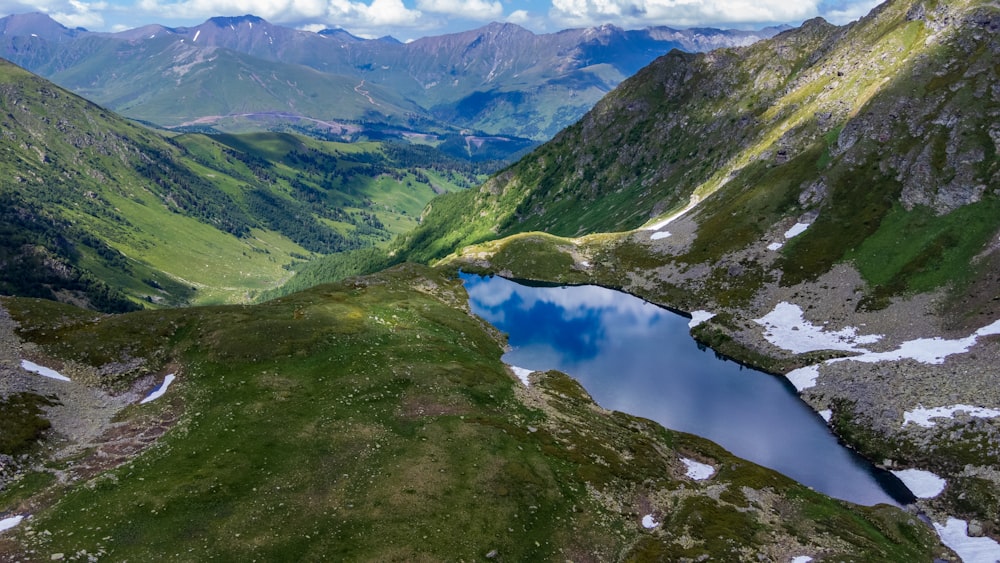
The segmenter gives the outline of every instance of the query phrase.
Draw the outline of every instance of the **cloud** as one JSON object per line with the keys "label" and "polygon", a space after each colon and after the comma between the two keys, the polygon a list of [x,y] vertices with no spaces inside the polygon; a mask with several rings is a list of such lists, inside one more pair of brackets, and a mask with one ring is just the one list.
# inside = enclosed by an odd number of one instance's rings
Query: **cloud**
{"label": "cloud", "polygon": [[549,0],[533,3],[522,0],[0,0],[0,14],[38,11],[48,14],[64,25],[95,30],[108,29],[120,30],[154,22],[170,25],[196,25],[209,17],[254,14],[278,24],[304,29],[343,28],[361,37],[376,37],[391,34],[404,39],[459,31],[470,27],[470,22],[484,24],[490,21],[505,21],[518,24],[538,32],[546,32],[569,27],[587,27],[609,23],[626,28],[642,28],[656,25],[734,27],[750,28],[777,23],[795,24],[819,15],[836,24],[843,24],[861,17],[878,4],[878,0],[712,0]]}
{"label": "cloud", "polygon": [[31,12],[40,12],[46,14],[65,26],[72,28],[83,27],[91,29],[103,27],[105,23],[101,11],[107,9],[107,4],[103,2],[84,2],[77,0],[42,0],[30,2],[0,0],[0,15]]}
{"label": "cloud", "polygon": [[866,15],[877,6],[882,3],[882,0],[870,0],[850,3],[840,6],[831,7],[821,12],[822,17],[834,24],[841,25],[854,21]]}
{"label": "cloud", "polygon": [[544,14],[533,13],[522,9],[512,11],[503,21],[515,24],[539,32],[546,32],[553,29],[553,27]]}
{"label": "cloud", "polygon": [[401,0],[372,0],[368,2],[349,0],[184,0],[177,2],[154,0],[138,0],[137,7],[150,14],[162,18],[186,20],[202,20],[213,16],[253,14],[276,23],[315,27],[343,27],[350,30],[384,32],[386,28],[398,28],[419,27],[427,25],[420,10],[407,8]]}
{"label": "cloud", "polygon": [[68,27],[98,28],[104,26],[104,21],[101,11],[108,7],[104,2],[90,3],[81,2],[77,0],[69,0],[67,9],[63,9],[49,13],[50,17]]}
{"label": "cloud", "polygon": [[490,2],[482,0],[417,0],[416,5],[418,9],[431,13],[444,14],[458,18],[485,22],[503,18],[503,7],[499,1]]}
{"label": "cloud", "polygon": [[[572,27],[591,26],[610,22],[623,27],[645,27],[655,25],[689,26],[710,25],[745,25],[800,22],[820,14],[820,0],[803,0],[795,2],[784,0],[552,0],[552,7],[548,16],[559,25]],[[862,1],[852,0],[846,3],[842,2],[831,9],[849,14],[871,5],[871,0]]]}

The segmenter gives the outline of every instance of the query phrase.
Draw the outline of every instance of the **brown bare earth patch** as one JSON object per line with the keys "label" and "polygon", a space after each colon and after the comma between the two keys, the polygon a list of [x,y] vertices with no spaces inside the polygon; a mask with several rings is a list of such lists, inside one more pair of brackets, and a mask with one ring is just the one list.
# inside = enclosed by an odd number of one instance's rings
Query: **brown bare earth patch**
{"label": "brown bare earth patch", "polygon": [[399,410],[399,417],[406,419],[416,419],[424,417],[469,414],[471,411],[468,405],[464,404],[447,403],[440,401],[438,397],[422,394],[409,393],[403,398]]}

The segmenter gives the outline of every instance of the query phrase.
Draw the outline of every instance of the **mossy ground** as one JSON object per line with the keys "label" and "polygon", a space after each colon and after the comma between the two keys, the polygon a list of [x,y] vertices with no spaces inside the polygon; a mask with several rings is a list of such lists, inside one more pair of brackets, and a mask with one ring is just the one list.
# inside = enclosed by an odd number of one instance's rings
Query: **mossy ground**
{"label": "mossy ground", "polygon": [[51,425],[49,421],[43,416],[42,407],[52,404],[52,400],[33,393],[17,393],[0,399],[0,454],[14,456],[24,453],[31,448]]}

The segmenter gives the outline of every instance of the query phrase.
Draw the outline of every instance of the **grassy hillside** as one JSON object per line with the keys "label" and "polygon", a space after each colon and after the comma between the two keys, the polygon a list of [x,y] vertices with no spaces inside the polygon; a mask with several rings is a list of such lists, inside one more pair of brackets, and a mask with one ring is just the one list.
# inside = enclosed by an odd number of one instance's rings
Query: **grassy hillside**
{"label": "grassy hillside", "polygon": [[274,62],[226,49],[205,48],[163,33],[159,38],[142,41],[120,41],[98,36],[82,39],[64,57],[56,58],[35,70],[59,84],[91,100],[132,118],[152,122],[162,126],[177,126],[199,117],[282,112],[308,116],[317,120],[336,119],[406,124],[408,113],[420,113],[419,107],[396,94],[373,85],[359,86],[360,79],[321,72],[304,66]]}
{"label": "grassy hillside", "polygon": [[[558,372],[537,375],[533,388],[523,388],[500,362],[501,340],[496,332],[466,312],[465,292],[456,278],[412,265],[342,284],[325,286],[260,305],[147,311],[101,319],[42,300],[3,299],[25,338],[39,345],[37,357],[73,368],[74,386],[126,390],[145,374],[177,373],[177,380],[154,403],[126,405],[116,417],[116,427],[79,456],[36,468],[0,494],[0,513],[31,513],[33,518],[0,537],[0,554],[48,559],[54,553],[84,553],[112,559],[421,560],[460,559],[561,560],[586,556],[609,560],[698,558],[756,561],[759,553],[778,561],[804,554],[882,560],[930,561],[935,551],[933,534],[913,516],[891,507],[862,508],[826,498],[771,471],[736,458],[703,439],[666,430],[645,420],[598,409],[579,385]],[[699,459],[719,469],[709,482],[691,481],[679,457]],[[163,434],[141,457],[129,458],[116,454]],[[129,372],[110,368],[126,356],[143,367]],[[645,529],[641,518],[653,514],[663,526]],[[71,477],[65,482],[45,478],[53,471]]]}

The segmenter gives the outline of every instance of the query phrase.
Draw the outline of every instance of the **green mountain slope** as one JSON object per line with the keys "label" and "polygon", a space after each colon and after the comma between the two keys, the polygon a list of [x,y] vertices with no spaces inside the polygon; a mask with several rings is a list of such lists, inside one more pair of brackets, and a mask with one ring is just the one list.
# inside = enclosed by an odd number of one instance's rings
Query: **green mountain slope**
{"label": "green mountain slope", "polygon": [[[990,217],[1000,180],[995,144],[989,133],[998,102],[986,92],[997,79],[987,32],[992,24],[988,7],[961,13],[962,24],[934,31],[943,16],[895,1],[855,25],[840,29],[817,20],[741,51],[722,50],[706,55],[672,54],[649,66],[602,101],[585,119],[487,183],[481,190],[435,203],[423,228],[409,235],[418,258],[440,257],[461,245],[505,234],[535,230],[566,236],[633,229],[670,210],[679,211],[693,201],[701,228],[691,251],[674,259],[692,264],[721,256],[756,242],[787,217],[818,213],[815,226],[782,253],[786,284],[815,277],[851,254],[874,287],[911,288],[905,259],[894,266],[897,272],[875,272],[862,241],[901,222],[938,222],[958,208],[974,205],[973,215]],[[993,233],[987,220],[985,228],[957,236],[955,263],[968,261]],[[928,289],[946,280],[912,280],[913,288]],[[911,219],[927,212],[938,219]],[[871,59],[859,60],[858,52],[872,53]],[[940,10],[959,10],[953,3]],[[919,10],[928,21],[915,18]]]}
{"label": "green mountain slope", "polygon": [[[930,561],[940,551],[930,530],[914,516],[890,506],[859,507],[826,498],[771,471],[735,458],[707,441],[597,407],[579,385],[560,373],[539,374],[532,388],[523,388],[501,362],[501,336],[465,311],[465,294],[458,279],[421,267],[407,266],[343,284],[329,285],[261,305],[146,311],[99,320],[80,310],[40,300],[5,299],[0,302],[20,325],[19,334],[36,345],[39,361],[63,362],[75,379],[53,391],[67,406],[83,389],[102,398],[109,390],[137,399],[169,371],[178,377],[160,398],[148,404],[122,403],[114,430],[91,441],[89,450],[24,475],[17,486],[0,491],[0,511],[32,516],[0,537],[0,556],[48,558],[58,554],[91,554],[114,560],[178,559],[410,561],[452,559],[562,560],[584,556],[608,560],[699,558],[756,561],[759,553],[778,561],[806,554],[878,560]],[[680,457],[700,459],[720,469],[710,483],[690,480]],[[138,457],[122,456],[155,439],[158,443]],[[641,519],[653,513],[663,526],[647,530]]]}
{"label": "green mountain slope", "polygon": [[260,59],[228,49],[207,48],[165,35],[159,38],[139,42],[111,41],[103,36],[81,40],[79,59],[73,66],[58,58],[37,70],[51,79],[85,97],[130,117],[168,127],[203,122],[223,116],[289,113],[319,120],[371,121],[401,125],[407,123],[409,114],[421,114],[420,108],[396,94],[371,84],[363,84],[360,79],[320,72],[308,67]]}
{"label": "green mountain slope", "polygon": [[3,199],[2,292],[56,298],[112,312],[142,304],[168,305],[247,299],[247,294],[269,288],[288,277],[292,262],[382,243],[414,226],[424,204],[437,194],[472,185],[486,168],[446,156],[431,147],[370,143],[347,144],[316,141],[290,135],[270,134],[227,136],[184,135],[171,138],[132,124],[4,61],[0,66],[0,104],[4,139],[0,155],[0,195]]}
{"label": "green mountain slope", "polygon": [[[810,381],[799,380],[801,395],[817,410],[831,410],[833,428],[855,447],[887,468],[933,470],[950,484],[943,493],[920,504],[939,524],[954,516],[985,523],[997,521],[1000,483],[992,469],[1000,462],[1000,418],[944,417],[922,426],[909,420],[926,409],[957,412],[1000,410],[995,368],[1000,352],[992,332],[1000,316],[997,239],[1000,234],[1000,162],[997,139],[1000,12],[992,2],[887,1],[857,23],[839,28],[817,20],[747,48],[694,55],[675,53],[659,59],[606,97],[584,119],[475,190],[433,200],[420,227],[401,238],[396,254],[427,262],[447,257],[449,266],[548,281],[594,283],[626,289],[651,301],[690,311],[705,310],[717,315],[694,334],[720,352],[782,375],[806,366]],[[800,310],[803,325],[818,327],[817,345],[794,345],[796,333],[765,328],[769,314]],[[969,341],[969,347],[933,357],[936,346]],[[843,344],[847,334],[862,335],[874,344]],[[998,528],[985,525],[986,534],[1000,538]]]}

